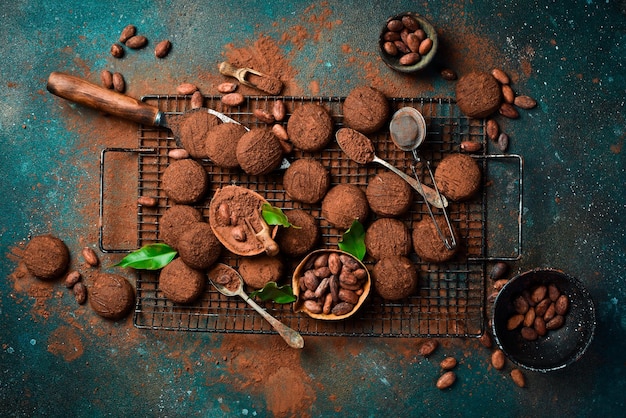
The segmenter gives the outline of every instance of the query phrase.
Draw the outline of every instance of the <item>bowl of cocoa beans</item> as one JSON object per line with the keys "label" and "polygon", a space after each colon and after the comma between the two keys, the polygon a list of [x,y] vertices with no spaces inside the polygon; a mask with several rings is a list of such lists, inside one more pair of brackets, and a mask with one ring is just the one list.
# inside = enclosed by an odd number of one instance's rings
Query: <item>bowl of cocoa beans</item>
{"label": "bowl of cocoa beans", "polygon": [[498,294],[492,307],[492,330],[496,343],[513,363],[532,371],[547,372],[564,368],[579,360],[586,351],[593,338],[596,325],[595,307],[591,296],[581,281],[557,269],[538,268],[519,274],[507,282]]}
{"label": "bowl of cocoa beans", "polygon": [[388,18],[382,29],[379,40],[379,48],[381,57],[387,66],[397,71],[405,73],[411,73],[419,71],[427,67],[432,61],[436,54],[438,47],[438,39],[436,30],[430,21],[417,13],[405,12]]}
{"label": "bowl of cocoa beans", "polygon": [[311,252],[301,261],[294,271],[292,282],[293,291],[297,299],[294,305],[294,312],[302,312],[315,319],[326,320],[341,320],[352,316],[362,305],[366,300],[370,292],[371,280],[369,272],[365,266],[359,259],[348,253],[340,250],[324,249]]}

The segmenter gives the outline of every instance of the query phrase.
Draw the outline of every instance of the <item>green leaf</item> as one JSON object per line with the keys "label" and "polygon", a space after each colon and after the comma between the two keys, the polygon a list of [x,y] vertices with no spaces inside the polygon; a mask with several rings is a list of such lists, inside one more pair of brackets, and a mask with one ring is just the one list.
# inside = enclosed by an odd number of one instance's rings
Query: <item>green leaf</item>
{"label": "green leaf", "polygon": [[365,240],[365,231],[363,225],[358,220],[354,220],[350,228],[343,234],[341,240],[337,243],[340,249],[351,254],[362,261],[366,253]]}
{"label": "green leaf", "polygon": [[153,270],[159,269],[165,266],[174,259],[177,253],[175,250],[166,244],[162,243],[155,243],[146,245],[139,249],[130,253],[126,256],[118,263],[113,266],[120,267],[127,267],[136,269]]}
{"label": "green leaf", "polygon": [[271,281],[266,284],[263,288],[250,293],[250,297],[259,297],[261,300],[266,301],[271,300],[277,303],[281,304],[285,304],[295,302],[296,298],[290,285],[278,286],[276,282]]}
{"label": "green leaf", "polygon": [[265,221],[269,225],[279,225],[285,227],[292,227],[297,229],[301,228],[290,223],[287,217],[281,209],[277,207],[272,206],[268,203],[264,203],[262,206],[262,215]]}

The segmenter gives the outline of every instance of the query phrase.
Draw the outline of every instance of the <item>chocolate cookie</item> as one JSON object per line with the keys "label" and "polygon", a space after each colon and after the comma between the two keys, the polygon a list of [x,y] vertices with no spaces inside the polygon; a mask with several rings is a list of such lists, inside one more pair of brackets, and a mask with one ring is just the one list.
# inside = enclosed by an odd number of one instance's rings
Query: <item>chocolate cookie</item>
{"label": "chocolate cookie", "polygon": [[278,139],[269,128],[253,128],[247,132],[240,138],[236,148],[236,154],[237,160],[242,169],[248,174],[253,175],[261,175],[266,174],[279,167],[282,160],[282,148]]}
{"label": "chocolate cookie", "polygon": [[242,125],[231,123],[222,123],[210,129],[204,136],[204,143],[207,156],[216,165],[223,168],[235,168],[239,167],[236,151],[239,140],[247,131]]}
{"label": "chocolate cookie", "polygon": [[220,124],[220,120],[214,115],[210,114],[204,109],[197,109],[186,112],[173,120],[171,128],[177,134],[177,138],[183,148],[188,151],[191,157],[200,159],[208,157],[205,148],[204,134],[210,129]]}
{"label": "chocolate cookie", "polygon": [[[425,261],[437,263],[443,262],[452,258],[456,253],[458,246],[453,249],[448,249],[445,245],[436,228],[432,218],[427,216],[418,222],[413,226],[412,237],[413,247],[418,256]],[[440,216],[436,217],[437,223],[445,237],[448,233],[448,227],[444,217]],[[457,236],[455,229],[453,228],[454,234]]]}
{"label": "chocolate cookie", "polygon": [[184,205],[174,205],[165,211],[159,222],[159,238],[162,241],[177,250],[180,238],[189,227],[194,224],[203,220],[202,214],[196,209],[190,206]]}
{"label": "chocolate cookie", "polygon": [[374,289],[383,299],[390,300],[400,300],[410,296],[416,292],[418,288],[418,276],[416,268],[408,258],[396,255],[383,258],[376,263],[372,271],[372,278]]}
{"label": "chocolate cookie", "polygon": [[209,180],[208,175],[203,166],[195,160],[189,159],[173,161],[163,172],[162,183],[162,187],[169,198],[179,204],[189,204],[198,202],[203,198],[209,187]]}
{"label": "chocolate cookie", "polygon": [[347,184],[339,184],[330,189],[322,201],[321,210],[322,217],[337,228],[344,229],[349,229],[354,220],[358,220],[362,223],[364,223],[369,213],[369,208],[365,194],[359,187],[353,184],[345,183]]}
{"label": "chocolate cookie", "polygon": [[99,316],[113,320],[118,320],[123,318],[128,315],[134,306],[135,294],[134,289],[127,279],[119,275],[115,274],[100,273],[95,278],[92,285],[88,291],[89,295],[88,299],[91,307]]}
{"label": "chocolate cookie", "polygon": [[312,103],[305,103],[294,110],[287,123],[287,130],[289,138],[294,146],[304,151],[318,151],[323,149],[331,141],[333,129],[333,121],[327,109],[320,104]]}
{"label": "chocolate cookie", "polygon": [[29,272],[38,278],[44,280],[52,280],[58,278],[66,272],[69,266],[70,260],[69,250],[63,241],[52,235],[47,234],[33,237],[26,246],[22,260]]}
{"label": "chocolate cookie", "polygon": [[317,242],[320,236],[320,229],[314,217],[306,211],[298,209],[286,211],[286,215],[290,223],[296,227],[280,228],[276,239],[279,245],[281,252],[289,256],[296,257],[301,256],[311,251]]}
{"label": "chocolate cookie", "polygon": [[407,182],[394,173],[390,172],[381,172],[370,180],[366,189],[366,195],[369,205],[373,212],[381,216],[398,216],[403,214],[409,209],[412,199],[412,193],[411,188]]}
{"label": "chocolate cookie", "polygon": [[352,90],[346,98],[343,104],[344,124],[349,127],[365,134],[373,133],[382,128],[389,118],[390,112],[390,107],[386,97],[383,93],[369,86],[361,86]]}
{"label": "chocolate cookie", "polygon": [[291,199],[305,203],[313,204],[318,202],[325,196],[330,184],[330,173],[320,162],[311,158],[302,158],[292,162],[285,172],[283,178],[283,187]]}
{"label": "chocolate cookie", "polygon": [[464,154],[457,153],[451,154],[443,158],[439,163],[434,174],[435,181],[441,193],[448,198],[454,201],[458,201],[466,199],[472,196],[479,190],[481,182],[481,171],[476,161],[471,157]]}
{"label": "chocolate cookie", "polygon": [[178,252],[181,259],[190,267],[199,270],[203,270],[208,268],[217,261],[221,253],[222,245],[215,235],[209,224],[205,222],[198,222],[187,227],[180,237],[178,244]]}
{"label": "chocolate cookie", "polygon": [[165,297],[175,303],[186,304],[190,303],[197,299],[203,292],[206,280],[206,276],[202,271],[194,269],[187,265],[180,257],[175,259],[162,269],[159,275],[159,280],[158,287]]}
{"label": "chocolate cookie", "polygon": [[244,281],[248,286],[254,289],[262,289],[268,282],[272,281],[277,282],[281,279],[284,272],[284,267],[282,262],[279,258],[266,255],[261,255],[253,257],[246,257],[241,260],[238,270]]}
{"label": "chocolate cookie", "polygon": [[456,99],[458,107],[466,116],[476,118],[483,118],[488,116],[498,110],[501,104],[502,99],[501,94],[501,88],[498,82],[492,75],[482,72],[472,72],[463,76],[457,81],[456,88]]}
{"label": "chocolate cookie", "polygon": [[375,221],[367,228],[365,238],[365,244],[367,253],[377,260],[381,259],[388,256],[407,256],[410,252],[412,248],[411,241],[411,233],[408,228],[402,221],[392,218],[380,218]]}

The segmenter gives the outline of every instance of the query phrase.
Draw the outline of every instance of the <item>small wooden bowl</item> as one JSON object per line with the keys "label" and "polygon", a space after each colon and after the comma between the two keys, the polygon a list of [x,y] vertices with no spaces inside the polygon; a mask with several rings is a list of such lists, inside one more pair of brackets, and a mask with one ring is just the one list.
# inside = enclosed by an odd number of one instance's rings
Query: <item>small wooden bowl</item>
{"label": "small wooden bowl", "polygon": [[[294,272],[292,279],[293,292],[297,299],[293,306],[294,312],[303,312],[312,318],[322,320],[340,320],[345,319],[353,315],[358,310],[368,297],[371,287],[371,279],[370,274],[366,267],[362,262],[352,255],[346,252],[339,250],[324,249],[311,252],[299,263]],[[303,275],[302,273],[309,268],[312,263],[313,259],[324,253],[336,253],[346,255],[357,261],[360,266],[368,273],[363,286],[363,292],[360,296],[358,302],[350,312],[340,315],[317,313],[312,312],[305,307],[303,301],[300,297],[300,280]]]}
{"label": "small wooden bowl", "polygon": [[[427,67],[433,60],[437,52],[438,46],[438,40],[437,31],[430,21],[416,13],[410,12],[406,12],[393,16],[389,17],[383,26],[379,38],[379,50],[381,57],[385,64],[394,70],[405,73],[412,73],[417,72]],[[386,53],[383,46],[385,42],[383,35],[388,31],[387,24],[390,20],[400,19],[404,16],[411,16],[418,22],[426,34],[433,42],[432,46],[429,52],[425,55],[416,63],[412,65],[403,65],[399,63],[400,55],[393,56]]]}

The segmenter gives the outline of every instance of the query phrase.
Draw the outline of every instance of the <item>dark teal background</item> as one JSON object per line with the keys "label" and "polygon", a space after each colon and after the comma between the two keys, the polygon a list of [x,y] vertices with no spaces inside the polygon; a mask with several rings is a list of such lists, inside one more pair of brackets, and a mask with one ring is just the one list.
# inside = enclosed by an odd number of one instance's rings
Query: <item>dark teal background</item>
{"label": "dark teal background", "polygon": [[[110,126],[121,134],[114,144],[100,142],[110,137],[89,127],[103,127],[102,114],[56,99],[44,89],[50,71],[68,72],[97,82],[100,68],[121,70],[129,82],[128,94],[174,93],[174,86],[184,81],[207,85],[207,74],[215,75],[226,44],[242,45],[263,33],[277,39],[296,24],[320,31],[318,39],[308,38],[297,51],[289,42],[283,47],[297,73],[295,81],[305,95],[345,96],[356,83],[367,83],[372,71],[394,84],[405,83],[423,96],[453,96],[453,85],[437,77],[433,69],[417,77],[396,75],[386,68],[374,49],[381,24],[389,15],[412,9],[430,18],[443,34],[449,62],[460,73],[491,69],[493,62],[461,58],[475,53],[467,33],[486,41],[481,50],[493,51],[504,70],[520,76],[513,87],[538,99],[538,108],[502,125],[512,138],[509,152],[524,156],[523,258],[512,264],[514,273],[538,267],[557,267],[584,281],[596,302],[598,326],[595,340],[583,359],[565,370],[544,375],[526,372],[528,388],[516,388],[505,373],[490,368],[487,351],[474,341],[443,340],[437,356],[425,361],[417,355],[417,340],[309,338],[303,353],[276,356],[276,368],[295,368],[306,381],[310,399],[296,416],[622,416],[626,397],[626,292],[625,180],[626,8],[625,1],[514,1],[510,2],[462,1],[423,2],[291,1],[124,2],[116,1],[3,1],[0,10],[0,237],[0,415],[9,416],[269,416],[273,410],[262,380],[243,384],[249,375],[239,368],[255,347],[277,345],[278,336],[251,336],[249,347],[233,347],[229,336],[198,333],[167,333],[136,330],[130,320],[113,324],[97,319],[87,307],[78,308],[59,282],[44,302],[49,318],[38,315],[37,297],[22,291],[21,279],[10,276],[19,267],[16,255],[31,236],[50,232],[64,239],[76,260],[81,248],[97,241],[97,213],[84,196],[97,197],[99,149],[113,145],[136,146],[136,124],[111,119]],[[152,40],[170,38],[174,50],[166,60],[155,62],[151,48],[116,62],[107,51],[124,26],[132,22]],[[53,333],[63,327],[73,328],[83,344],[83,355],[70,361],[48,350]],[[434,387],[443,355],[454,355],[461,362],[457,369],[459,380],[452,390],[441,392]],[[313,22],[301,18],[328,11],[332,29],[312,28]],[[342,45],[349,45],[361,66],[348,64]],[[312,80],[319,82],[319,92],[309,90]],[[105,256],[110,266],[115,256]]]}

